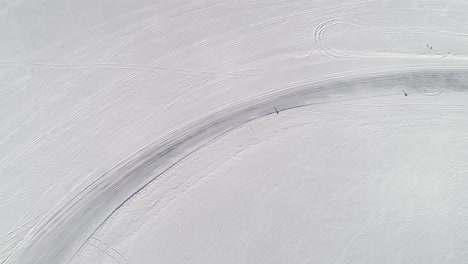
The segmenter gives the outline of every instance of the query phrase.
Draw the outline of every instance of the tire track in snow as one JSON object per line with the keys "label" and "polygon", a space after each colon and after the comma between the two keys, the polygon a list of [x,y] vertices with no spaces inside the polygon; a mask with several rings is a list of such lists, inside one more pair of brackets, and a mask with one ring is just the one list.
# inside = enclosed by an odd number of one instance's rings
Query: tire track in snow
{"label": "tire track in snow", "polygon": [[[37,137],[33,137],[31,141],[24,145],[17,148],[14,153],[4,158],[1,164],[5,167],[11,164],[35,147],[39,145],[42,138],[49,133],[54,130],[63,122],[71,120],[79,113],[90,104],[98,100],[118,84],[122,84],[135,78],[141,76],[142,72],[137,73],[130,73],[125,75],[117,81],[107,86],[94,96],[71,111],[58,117],[49,128],[39,132]],[[108,37],[113,37],[117,34],[122,34],[128,31],[127,26],[124,30],[120,30],[102,38],[97,41],[80,48],[52,63],[63,62],[67,59],[75,61],[78,58],[82,57],[83,54],[92,47],[105,40],[112,41]],[[136,26],[146,25],[145,27],[134,30],[130,35],[126,34],[125,37],[134,36],[132,37],[144,35],[147,29],[152,26],[154,22],[161,21],[164,19],[156,14],[148,19],[143,20],[130,25],[130,29],[135,29]],[[72,69],[72,71],[62,76],[57,80],[55,80],[46,87],[55,87],[65,80],[70,81],[71,78],[79,78],[84,74],[76,74],[76,69]],[[190,12],[175,14],[169,17],[174,19],[182,15],[187,18],[196,14],[202,14],[219,5],[210,5],[203,9],[195,8]],[[183,54],[184,50],[177,50],[163,58],[159,58],[152,62],[158,65],[177,55]],[[30,115],[34,106],[31,99],[27,106],[21,108],[21,113],[22,117]],[[18,114],[6,123],[0,129],[8,127],[7,125],[18,120]],[[38,98],[48,98],[53,91],[48,91],[50,92],[41,94]],[[219,39],[219,36],[205,40],[209,43]],[[238,32],[237,28],[231,32]],[[10,63],[10,66],[15,65],[15,63]],[[61,93],[66,92],[62,88]],[[186,31],[183,28],[181,32]],[[175,34],[172,31],[170,35]],[[106,58],[111,57],[108,54]],[[44,77],[40,79],[45,81]],[[226,32],[222,35],[229,33],[230,32]],[[53,72],[57,72],[56,68]],[[20,180],[19,178],[14,184]],[[71,89],[69,86],[67,89]],[[48,74],[51,75],[50,71]]]}
{"label": "tire track in snow", "polygon": [[[159,16],[152,16],[150,17],[130,24],[123,28],[106,35],[100,38],[96,41],[88,44],[52,62],[58,65],[53,64],[55,68],[85,67],[78,65],[61,64],[67,59],[75,61],[77,58],[81,58],[88,51],[102,43],[115,42],[123,37],[132,40],[133,37],[144,35],[147,30],[157,22],[164,19]],[[40,140],[52,130],[57,129],[58,125],[73,118],[75,113],[80,113],[82,109],[104,95],[117,84],[108,86],[104,91],[98,93],[94,98],[96,100],[89,100],[78,107],[71,112],[59,116],[56,121],[52,123],[50,128],[39,131],[37,137],[33,137],[33,141],[26,145],[18,147],[13,154],[4,158],[4,166],[10,165],[32,149],[40,144]],[[310,15],[324,12],[335,11],[354,6],[362,1],[353,1],[345,5],[341,4],[333,5],[329,7],[297,12],[287,16],[276,17],[260,21],[225,33],[210,39],[202,44],[214,43],[223,39],[233,34],[261,26],[265,26],[284,21],[294,17],[300,17],[304,16],[309,19]],[[77,34],[48,46],[34,54],[28,60],[40,55],[58,45],[66,44],[70,40],[106,26],[110,26],[114,22],[118,21],[150,11],[157,8],[159,6],[149,6],[108,20],[77,33]],[[209,5],[203,8],[192,8],[193,6],[177,8],[164,14],[169,19],[179,18],[181,16],[190,17],[208,12],[218,5]],[[81,78],[84,74],[77,74],[74,70],[62,76],[46,87],[58,87],[65,81],[72,83],[69,78]],[[21,109],[22,113],[22,117],[27,117],[35,106],[29,102],[26,106]],[[184,54],[184,50],[177,50],[177,51],[157,61],[160,63],[168,59]],[[113,52],[106,52],[100,60],[103,61],[108,58],[117,53],[120,45],[116,48],[109,49]],[[124,76],[122,80],[128,80],[140,76],[134,72]],[[40,100],[47,98],[53,90],[39,95]],[[18,121],[18,115],[15,115],[7,124]],[[47,73],[47,76],[57,73],[57,68],[54,71]],[[87,67],[96,68],[97,65],[88,65]],[[66,85],[66,90],[71,89],[70,85]],[[40,80],[46,82],[43,76]],[[197,47],[198,43],[190,47]],[[168,35],[164,35],[162,38],[168,37]],[[240,73],[228,73],[235,75]],[[141,69],[142,65],[136,68]],[[224,4],[219,4],[219,6],[224,6]],[[116,64],[111,68],[116,68]],[[130,35],[124,34],[130,32]],[[182,29],[181,32],[187,31]],[[228,42],[231,44],[236,42]]]}
{"label": "tire track in snow", "polygon": [[272,114],[276,114],[273,105],[282,111],[307,105],[332,103],[341,98],[347,100],[379,96],[394,96],[401,93],[400,86],[418,87],[418,85],[431,85],[437,77],[437,85],[457,85],[462,87],[447,87],[448,90],[468,89],[468,71],[461,69],[447,69],[436,72],[428,70],[398,73],[373,72],[354,73],[344,79],[340,76],[295,86],[243,101],[239,104],[227,104],[216,111],[203,116],[141,151],[130,156],[128,160],[121,163],[74,194],[65,202],[58,206],[30,232],[28,236],[3,263],[67,263],[107,219],[140,191],[170,168],[182,161],[187,156],[227,133],[248,122]]}
{"label": "tire track in snow", "polygon": [[[117,36],[121,35],[132,40],[135,37],[144,35],[147,29],[153,25],[154,23],[163,21],[166,17],[161,17],[161,14],[155,15],[154,15],[149,18],[136,22],[103,37],[98,38],[98,40],[70,52],[56,60],[55,60],[50,63],[63,63],[68,60],[75,61],[85,55],[87,51],[88,51],[102,43],[115,42]],[[47,72],[46,76],[41,76],[40,81],[47,81],[46,77],[50,76],[54,79],[46,87],[58,87],[63,82],[81,78],[84,74],[78,74],[76,69],[72,69],[72,71],[66,74],[61,75],[58,79],[52,74],[57,72],[57,68],[53,71]],[[27,104],[20,109],[20,116],[24,117],[29,115],[34,107],[32,99]],[[174,14],[167,16],[174,18],[182,15],[186,16],[190,16],[196,13],[200,13],[203,9],[194,8],[194,11],[188,13]],[[33,58],[38,56],[52,48],[48,46],[40,51],[27,58],[27,61],[31,61]],[[9,124],[18,120],[18,114],[5,123],[0,129],[0,131]],[[106,54],[99,60],[104,61],[109,58],[118,53],[118,50],[113,52],[115,53]],[[131,73],[121,77],[122,80],[132,78],[137,76],[139,74]],[[36,96],[41,99],[49,97],[54,90]],[[21,151],[20,156],[32,148],[28,147],[18,149]],[[87,103],[80,108],[76,109],[73,113],[78,112],[90,102],[84,102]],[[110,85],[101,93],[103,93],[116,85]],[[15,66],[15,61],[5,64],[11,66]],[[97,28],[91,27],[90,30],[85,30],[86,33]],[[37,138],[32,144],[36,145],[39,138]],[[43,136],[49,132],[39,133]],[[182,8],[177,8],[171,11],[177,11]],[[8,159],[2,163],[6,163],[9,161],[10,157]],[[61,89],[61,93],[65,92],[65,89]],[[60,116],[57,122],[61,121]],[[107,22],[102,25],[107,25]],[[213,7],[209,6],[208,9]],[[66,44],[61,42],[57,43]],[[109,22],[114,20],[113,18]],[[69,86],[67,89],[71,89]]]}
{"label": "tire track in snow", "polygon": [[[378,38],[384,42],[387,47],[393,51],[398,50],[396,44],[392,42],[392,40],[388,38],[386,33],[374,26],[353,18],[353,19],[338,17],[334,17],[323,22],[316,26],[314,33],[314,39],[317,46],[322,52],[324,55],[334,59],[347,58],[364,57],[368,57],[367,55],[363,55],[353,54],[344,53],[336,49],[330,47],[324,43],[325,33],[328,29],[337,25],[343,25],[352,26],[358,28],[365,31],[368,35],[372,35]],[[350,36],[354,36],[357,34],[353,33],[354,34],[346,34],[339,37],[346,38]]]}
{"label": "tire track in snow", "polygon": [[[126,31],[128,27],[126,27],[122,30],[120,30],[101,39],[96,43],[91,43],[79,49],[74,51],[59,59],[58,61],[65,61],[65,59],[72,58],[76,61],[76,58],[80,58],[84,51],[88,50],[92,47],[96,46],[96,44],[101,42],[102,39],[106,40],[107,38],[111,37],[117,37],[119,33]],[[135,34],[143,35],[147,28],[152,25],[152,22],[160,20],[162,18],[155,16],[141,22],[139,21],[135,23],[130,25],[129,28],[133,28],[137,25],[144,23],[150,25],[142,28],[137,31],[132,33],[132,35]],[[76,70],[76,68],[81,68],[83,67],[88,68],[92,67],[93,68],[101,66],[103,65],[96,65],[94,64],[90,65],[58,64],[52,64],[48,63],[48,64],[43,65],[55,68],[71,68],[72,70]],[[38,136],[32,143],[32,145],[27,146],[21,146],[18,151],[20,151],[19,156],[16,156],[16,158],[21,157],[22,154],[26,153],[34,147],[36,147],[40,140],[42,136]],[[196,11],[188,13],[184,13],[184,16],[202,13],[211,9],[217,5],[211,5],[204,9],[193,9]],[[54,87],[59,85],[61,80],[65,80],[69,81],[72,76],[71,73],[75,72],[73,71],[63,76],[58,80],[54,81],[53,85],[49,85]],[[160,69],[155,66],[154,67],[141,65],[137,65],[137,68],[133,67],[133,69],[153,70],[157,69],[158,71],[165,69]],[[23,179],[26,175],[23,177],[18,177],[13,183],[8,186],[6,190],[14,186]],[[137,74],[131,73],[123,77],[132,76],[126,79],[135,77],[141,75],[141,72]],[[16,159],[11,156],[10,155],[6,161],[11,161],[6,163],[10,163],[15,161]],[[16,63],[8,63],[9,66],[27,66]],[[37,66],[42,66],[42,64],[34,63],[28,63],[27,65],[32,66],[30,65]],[[24,110],[23,112],[25,116],[31,109],[27,108],[23,108]],[[79,113],[83,107],[79,107],[81,108],[75,109],[74,113]],[[110,85],[104,90],[107,91],[116,85]],[[107,66],[115,69],[117,65],[111,64]],[[49,133],[41,131],[39,135],[46,135]],[[234,75],[243,73],[227,73],[226,75],[232,74]],[[41,98],[47,97],[47,94],[42,94]],[[106,54],[105,57],[109,57],[113,54]],[[52,130],[57,128],[57,126],[53,126]],[[54,69],[53,73],[57,71],[57,69]],[[72,78],[77,78],[75,74]],[[89,101],[83,105],[88,105]],[[101,107],[100,109],[105,109],[105,107]],[[51,131],[49,128],[45,131]],[[237,29],[233,31],[233,32],[237,32]],[[163,62],[166,58],[162,58]],[[50,71],[47,75],[51,75]],[[14,119],[18,119],[16,115]],[[129,66],[127,65],[120,65],[121,66]],[[189,73],[195,73],[193,72],[186,72]],[[175,33],[171,32],[171,35]],[[126,34],[125,37],[129,37]],[[114,99],[109,101],[115,101]],[[166,35],[162,38],[167,37]],[[211,75],[212,73],[207,72]],[[182,29],[183,31],[187,29]],[[40,53],[35,55],[40,55]],[[57,120],[62,120],[61,118]],[[112,39],[116,40],[115,38]],[[106,25],[108,24],[104,23]],[[214,39],[217,40],[217,38]]]}
{"label": "tire track in snow", "polygon": [[[70,60],[74,61],[84,56],[88,50],[100,44],[114,42],[119,38],[129,39],[131,43],[134,37],[143,36],[148,29],[157,22],[166,20],[162,13],[154,14],[149,18],[132,23],[116,31],[98,38],[96,42],[89,43],[61,57],[52,63],[63,62]],[[3,166],[7,167],[28,152],[41,144],[40,140],[50,132],[58,129],[60,122],[69,117],[66,121],[71,120],[74,114],[78,113],[88,105],[100,97],[96,96],[90,100],[86,101],[77,108],[59,117],[56,121],[52,123],[51,127],[39,132],[37,137],[33,137],[34,140],[23,146],[19,146],[12,154],[4,158]],[[98,65],[77,65],[59,64],[55,65],[49,63],[44,66],[59,67],[71,69],[72,71],[49,83],[47,87],[58,87],[65,81],[70,83],[72,79],[77,80],[86,74],[84,73],[78,74],[77,68],[82,68],[86,66],[92,66],[93,69],[102,68]],[[181,16],[188,19],[195,15],[199,15],[209,11],[215,7],[224,4],[210,4],[205,8],[200,8],[195,5],[190,5],[188,9],[184,6],[176,8],[167,12],[167,19],[177,19]],[[163,70],[160,68],[142,65],[137,65],[132,70],[139,70],[138,74],[134,72],[125,75],[118,81],[108,85],[104,91],[98,93],[98,95],[103,95],[118,84],[122,84],[141,75],[143,71],[159,69],[156,71]],[[86,32],[88,33],[104,26],[113,25],[110,23],[129,17],[125,14],[114,19],[109,20],[80,32],[77,36],[81,36]],[[102,56],[101,61],[109,58],[118,53],[119,49],[122,49],[122,44],[118,44],[116,48],[113,47]],[[31,114],[33,105],[31,99],[25,107],[19,108],[23,118]],[[0,193],[8,190],[16,185],[30,173],[16,178],[13,182],[2,189]],[[57,46],[47,46],[47,47],[25,59],[24,61],[30,61],[36,57]],[[18,121],[18,115],[14,115],[5,125]],[[53,69],[53,71],[48,72],[45,77],[50,76],[55,76],[59,69]],[[63,41],[56,42],[57,45],[66,44],[71,41],[68,38]],[[147,7],[131,13],[132,16],[143,11],[148,11]],[[35,63],[26,63],[26,65],[18,65],[28,67],[32,65],[41,66],[41,64]],[[45,98],[49,97],[49,93],[42,93],[38,98]],[[14,66],[19,63],[11,62],[5,65]],[[112,69],[116,69],[118,65],[110,65]],[[67,172],[60,181],[64,180],[68,174]],[[73,87],[66,85],[67,91]],[[46,79],[42,76],[40,80],[45,82]],[[187,71],[184,73],[194,74],[194,72]],[[77,35],[73,35],[71,39],[76,39]],[[171,36],[178,31],[170,32]],[[157,6],[151,6],[150,10],[152,10]],[[61,89],[61,93],[65,92],[65,89]],[[120,66],[130,66],[128,64]],[[106,109],[103,106],[101,110]],[[185,27],[182,31],[186,31]],[[113,102],[116,100],[108,100]],[[206,75],[208,73],[201,73]],[[147,25],[143,27],[139,26]]]}

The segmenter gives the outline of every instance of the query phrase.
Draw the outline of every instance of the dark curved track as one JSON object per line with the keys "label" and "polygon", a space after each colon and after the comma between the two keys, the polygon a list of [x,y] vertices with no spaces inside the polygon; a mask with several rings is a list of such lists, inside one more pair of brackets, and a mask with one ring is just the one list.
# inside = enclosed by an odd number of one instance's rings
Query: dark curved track
{"label": "dark curved track", "polygon": [[328,103],[374,97],[389,96],[402,96],[398,100],[406,100],[402,88],[411,96],[423,87],[425,91],[445,87],[444,92],[454,92],[468,89],[468,72],[461,69],[450,69],[436,70],[432,69],[414,72],[376,73],[351,76],[345,79],[331,79],[303,84],[246,101],[196,120],[182,129],[178,133],[157,142],[131,157],[83,188],[58,207],[43,220],[4,263],[40,263],[48,264],[69,262],[91,235],[115,212],[136,194],[170,168],[198,149],[242,125],[250,121],[272,114],[276,114],[275,107],[280,111],[308,105]]}

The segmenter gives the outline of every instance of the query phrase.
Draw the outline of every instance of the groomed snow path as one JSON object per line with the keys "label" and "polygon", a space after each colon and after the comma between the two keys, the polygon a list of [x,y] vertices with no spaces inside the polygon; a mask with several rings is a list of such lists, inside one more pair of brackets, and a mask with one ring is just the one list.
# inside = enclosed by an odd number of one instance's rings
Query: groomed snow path
{"label": "groomed snow path", "polygon": [[0,3],[0,263],[43,264],[72,263],[468,263],[468,1],[207,1],[13,0]]}

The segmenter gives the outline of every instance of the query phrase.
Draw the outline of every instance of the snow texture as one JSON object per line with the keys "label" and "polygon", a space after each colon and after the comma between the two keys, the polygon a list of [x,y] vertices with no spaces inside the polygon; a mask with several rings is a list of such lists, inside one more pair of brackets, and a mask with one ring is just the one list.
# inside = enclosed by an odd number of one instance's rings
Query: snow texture
{"label": "snow texture", "polygon": [[169,1],[49,0],[35,1],[0,1],[0,202],[0,264],[121,263],[468,263],[468,19],[468,1],[271,1]]}

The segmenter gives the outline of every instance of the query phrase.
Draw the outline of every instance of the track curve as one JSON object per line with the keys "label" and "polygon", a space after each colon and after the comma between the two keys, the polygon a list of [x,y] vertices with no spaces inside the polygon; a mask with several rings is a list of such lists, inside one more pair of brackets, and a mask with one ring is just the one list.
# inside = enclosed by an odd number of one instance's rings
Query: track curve
{"label": "track curve", "polygon": [[276,114],[275,107],[280,111],[303,106],[372,97],[391,96],[400,96],[405,99],[400,87],[405,87],[410,94],[418,91],[419,87],[444,87],[444,91],[466,91],[468,87],[468,71],[464,68],[426,68],[416,67],[412,69],[385,69],[373,72],[351,73],[347,76],[339,76],[318,80],[306,81],[292,85],[286,89],[272,92],[234,104],[227,105],[215,112],[209,113],[188,124],[169,136],[156,142],[130,157],[76,192],[70,195],[69,199],[58,206],[42,221],[34,229],[3,263],[68,263],[92,234],[129,200],[166,171],[189,155],[240,126],[248,122],[270,114]]}

